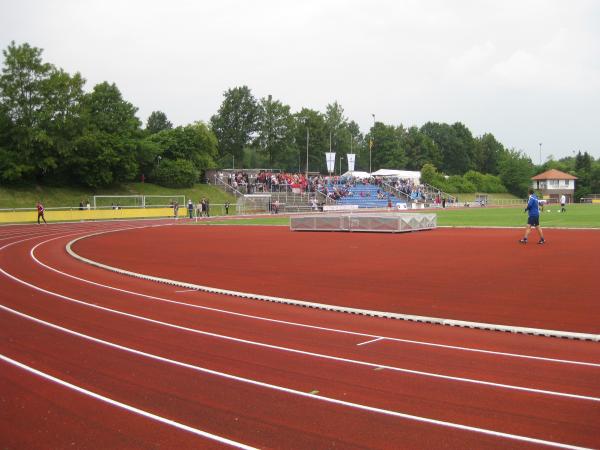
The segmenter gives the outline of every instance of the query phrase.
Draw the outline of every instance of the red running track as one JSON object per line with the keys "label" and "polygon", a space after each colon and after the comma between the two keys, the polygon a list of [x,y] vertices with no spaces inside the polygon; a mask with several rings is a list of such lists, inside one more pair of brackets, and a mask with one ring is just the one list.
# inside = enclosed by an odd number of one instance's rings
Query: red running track
{"label": "red running track", "polygon": [[[265,448],[504,448],[569,445],[594,448],[600,446],[600,354],[598,344],[446,327],[348,315],[195,292],[122,276],[83,264],[69,257],[63,248],[70,239],[97,231],[145,225],[140,223],[75,224],[43,227],[4,227],[0,233],[0,265],[3,277],[0,292],[0,401],[0,446],[11,448],[149,448],[212,448],[231,444]],[[102,259],[113,258],[120,267],[144,267],[155,275],[166,266],[176,274],[193,274],[206,285],[210,267],[236,267],[232,260],[247,256],[260,235],[271,247],[271,255],[281,252],[276,241],[253,228],[168,227],[123,231],[82,241],[77,250]],[[210,251],[228,231],[233,242],[247,232],[244,256],[224,247],[225,261]],[[243,284],[257,268],[244,266],[249,273],[229,273],[227,289],[240,284],[246,292],[258,284]],[[280,277],[285,261],[271,259],[264,265]],[[315,254],[318,263],[333,267],[326,247]],[[525,259],[530,252],[549,251],[550,244],[542,249],[532,246],[518,250]],[[151,244],[155,254],[147,256],[138,244]],[[213,263],[183,270],[183,265],[209,261]],[[118,258],[106,250],[117,240]],[[439,231],[422,234],[435,239]],[[348,239],[342,234],[324,239]],[[268,229],[275,237],[283,230]],[[372,234],[351,237],[373,239]],[[408,281],[406,289],[419,290]],[[315,282],[309,292],[319,292]],[[299,239],[317,238],[303,234]]]}
{"label": "red running track", "polygon": [[402,234],[366,233],[293,232],[284,227],[189,227],[166,227],[104,235],[80,241],[73,248],[78,254],[106,264],[145,274],[219,288],[364,309],[451,319],[598,334],[600,330],[597,272],[600,249],[600,231],[549,230],[547,245],[517,244],[522,232],[512,229],[438,229],[434,231]]}

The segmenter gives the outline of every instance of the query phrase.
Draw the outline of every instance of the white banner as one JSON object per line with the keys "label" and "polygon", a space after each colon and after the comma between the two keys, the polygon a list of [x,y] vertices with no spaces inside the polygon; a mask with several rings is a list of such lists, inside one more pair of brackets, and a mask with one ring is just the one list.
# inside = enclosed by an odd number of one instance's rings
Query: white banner
{"label": "white banner", "polygon": [[348,171],[353,172],[355,168],[355,154],[349,153],[351,154],[347,154],[348,167]]}
{"label": "white banner", "polygon": [[334,171],[335,163],[335,159],[336,153],[334,152],[326,152],[326,157],[327,169],[329,173],[333,173]]}

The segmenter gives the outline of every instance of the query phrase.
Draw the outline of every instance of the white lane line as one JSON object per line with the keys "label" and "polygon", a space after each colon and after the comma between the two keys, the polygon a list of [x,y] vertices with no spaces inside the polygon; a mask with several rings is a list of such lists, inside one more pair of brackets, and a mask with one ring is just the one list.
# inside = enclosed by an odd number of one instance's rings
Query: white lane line
{"label": "white lane line", "polygon": [[404,343],[427,346],[431,347],[486,354],[503,357],[529,359],[546,362],[587,366],[592,367],[600,367],[600,363],[594,363],[537,356],[487,350],[442,344],[406,339],[374,335],[306,324],[240,313],[232,311],[188,303],[128,290],[96,282],[69,274],[47,265],[39,260],[35,255],[35,251],[39,246],[60,238],[65,236],[60,236],[37,244],[31,249],[30,254],[31,258],[38,264],[58,274],[86,283],[112,290],[149,299],[172,304],[251,319],[291,326],[368,338],[377,338]]}
{"label": "white lane line", "polygon": [[192,427],[175,421],[149,412],[104,396],[73,384],[33,368],[4,355],[0,354],[0,359],[7,363],[50,381],[77,392],[133,413],[170,426],[223,444],[242,449],[252,450],[256,448]]}
{"label": "white lane line", "polygon": [[37,286],[16,277],[0,268],[0,272],[17,282],[43,293],[71,302],[117,315],[131,318],[174,329],[244,344],[307,356],[369,367],[383,367],[394,371],[456,382],[462,382],[492,387],[562,397],[600,402],[600,398],[575,394],[538,389],[521,386],[503,384],[480,380],[446,375],[372,363],[306,351],[234,337],[182,326],[105,307],[66,296]]}
{"label": "white lane line", "polygon": [[585,448],[566,444],[502,432],[433,419],[369,406],[317,395],[263,382],[234,375],[170,359],[99,339],[28,315],[4,306],[0,304],[0,308],[19,316],[78,337],[141,356],[173,365],[224,378],[285,393],[352,408],[406,419],[430,424],[509,439],[570,449],[583,449]]}
{"label": "white lane line", "polygon": [[367,344],[376,342],[385,339],[381,337],[373,339],[372,339],[355,345],[360,346],[365,345]]}
{"label": "white lane line", "polygon": [[[73,257],[85,263],[121,274],[137,278],[175,286],[197,289],[200,291],[256,300],[324,310],[329,311],[370,316],[390,318],[400,320],[469,328],[500,331],[530,335],[537,335],[600,342],[600,334],[596,334],[568,331],[535,328],[512,325],[496,324],[417,315],[373,310],[321,303],[314,302],[231,290],[200,285],[133,272],[104,264],[79,255],[71,247],[80,240],[93,236],[93,235],[75,238],[66,245],[67,252]],[[95,235],[103,234],[100,232]]]}

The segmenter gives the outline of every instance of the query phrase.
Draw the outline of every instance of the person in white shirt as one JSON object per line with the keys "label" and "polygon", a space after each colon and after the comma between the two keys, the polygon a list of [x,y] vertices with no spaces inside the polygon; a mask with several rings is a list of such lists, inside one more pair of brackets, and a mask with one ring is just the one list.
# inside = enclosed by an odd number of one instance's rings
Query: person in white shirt
{"label": "person in white shirt", "polygon": [[566,202],[566,197],[563,193],[560,198],[561,210],[559,211],[564,212],[566,212],[565,206]]}

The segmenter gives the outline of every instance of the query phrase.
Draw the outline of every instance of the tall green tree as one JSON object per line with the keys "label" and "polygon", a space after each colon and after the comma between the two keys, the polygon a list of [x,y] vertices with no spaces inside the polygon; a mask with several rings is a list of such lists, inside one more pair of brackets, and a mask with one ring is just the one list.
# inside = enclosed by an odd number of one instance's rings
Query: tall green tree
{"label": "tall green tree", "polygon": [[522,152],[512,149],[503,153],[499,163],[499,175],[502,182],[509,192],[522,198],[526,197],[528,189],[531,185],[531,177],[533,176],[534,166],[530,158]]}
{"label": "tall green tree", "polygon": [[452,125],[441,123],[429,122],[421,127],[421,131],[434,141],[435,145],[440,149],[443,159],[443,163],[440,167],[442,171],[451,175],[461,175],[474,167],[475,143],[471,133],[466,126],[459,122]]}
{"label": "tall green tree", "polygon": [[197,122],[193,124],[168,130],[164,130],[149,137],[148,140],[153,143],[161,150],[157,157],[160,156],[161,160],[155,159],[157,167],[160,160],[162,165],[167,161],[189,161],[193,166],[196,172],[200,174],[207,169],[216,167],[215,160],[218,154],[216,137],[212,131],[203,122]]}
{"label": "tall green tree", "polygon": [[269,96],[260,100],[258,120],[258,135],[255,142],[260,151],[267,154],[269,167],[282,167],[287,169],[291,169],[295,166],[297,153],[294,149],[294,133],[295,125],[293,117],[290,111],[290,107],[273,98],[270,94]]}
{"label": "tall green tree", "polygon": [[[329,151],[329,132],[325,120],[324,115],[318,111],[306,108],[303,108],[301,111],[295,114],[296,125],[294,135],[295,148],[298,153],[299,166],[302,172],[306,171],[307,159],[308,156],[308,172],[316,172],[327,173],[325,158],[325,152]],[[308,155],[307,154],[307,136],[308,138]]]}
{"label": "tall green tree", "polygon": [[442,156],[440,151],[431,138],[421,132],[416,126],[412,126],[402,135],[402,145],[406,154],[406,164],[405,169],[419,171],[425,164],[430,164],[437,167],[441,165],[442,161]]}
{"label": "tall green tree", "polygon": [[136,116],[137,108],[123,98],[116,85],[104,82],[95,86],[92,92],[84,96],[82,104],[85,124],[85,132],[74,144],[75,150],[68,162],[70,169],[79,183],[94,188],[135,179],[139,173],[139,167],[137,161],[138,144],[141,136],[141,123]]}
{"label": "tall green tree", "polygon": [[155,134],[159,132],[164,130],[168,130],[173,128],[173,124],[168,120],[166,114],[161,111],[153,111],[148,118],[145,129],[147,133],[151,134]]}
{"label": "tall green tree", "polygon": [[26,44],[18,45],[13,41],[3,53],[5,59],[0,80],[1,127],[0,160],[0,180],[9,182],[38,179],[49,175],[56,170],[69,149],[71,141],[81,130],[79,119],[79,103],[83,93],[82,89],[85,82],[79,73],[72,76],[48,63],[43,62],[41,49]]}
{"label": "tall green tree", "polygon": [[499,142],[496,139],[491,133],[487,133],[482,136],[475,139],[475,155],[476,155],[474,163],[476,170],[482,173],[486,173],[496,175],[498,174],[500,158],[505,151],[504,146]]}
{"label": "tall green tree", "polygon": [[259,108],[258,103],[247,86],[242,86],[227,90],[224,94],[224,99],[217,113],[211,117],[210,121],[212,129],[218,139],[219,151],[222,156],[229,154],[241,161],[244,147],[252,143],[258,130]]}
{"label": "tall green tree", "polygon": [[372,171],[376,171],[381,168],[401,168],[405,167],[407,160],[405,152],[402,146],[405,130],[402,125],[398,126],[387,125],[381,122],[376,122],[371,130],[369,137],[372,143],[371,154],[371,163]]}

